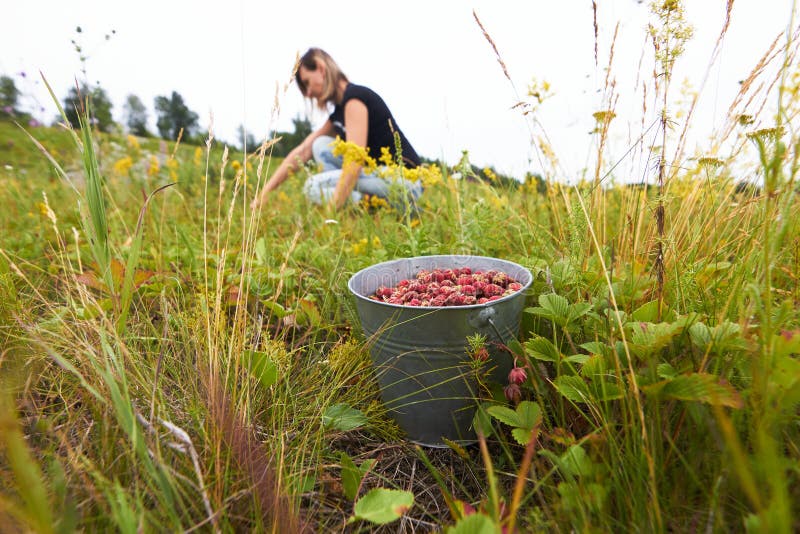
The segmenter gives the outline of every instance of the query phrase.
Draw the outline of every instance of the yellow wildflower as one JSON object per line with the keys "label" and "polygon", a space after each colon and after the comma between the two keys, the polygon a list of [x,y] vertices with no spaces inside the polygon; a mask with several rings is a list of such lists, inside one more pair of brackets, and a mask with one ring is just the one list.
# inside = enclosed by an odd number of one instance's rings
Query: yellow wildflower
{"label": "yellow wildflower", "polygon": [[113,171],[115,175],[122,176],[129,176],[130,170],[133,164],[133,159],[129,156],[125,156],[116,161],[113,165]]}
{"label": "yellow wildflower", "polygon": [[138,153],[140,149],[140,144],[137,138],[133,135],[129,134],[126,138],[127,144],[133,153]]}
{"label": "yellow wildflower", "polygon": [[[361,255],[365,253],[370,245],[370,241],[366,238],[361,238],[358,242],[352,243],[350,247],[350,252],[354,255]],[[371,245],[373,249],[381,248],[382,244],[380,240],[377,236],[373,236],[371,241]]]}
{"label": "yellow wildflower", "polygon": [[394,163],[392,155],[388,147],[381,147],[381,155],[378,160],[385,166],[390,166]]}
{"label": "yellow wildflower", "polygon": [[277,196],[277,200],[281,205],[285,205],[289,203],[291,201],[290,200],[287,194],[283,191],[278,191]]}
{"label": "yellow wildflower", "polygon": [[489,200],[490,204],[496,209],[502,209],[508,206],[508,198],[504,196],[494,195],[490,195]]}
{"label": "yellow wildflower", "polygon": [[179,166],[179,162],[173,158],[167,160],[165,165],[169,172],[170,178],[171,180],[176,181],[178,180],[177,170]]}
{"label": "yellow wildflower", "polygon": [[487,167],[482,170],[484,175],[488,180],[492,182],[496,182],[497,180],[497,176],[491,168]]}
{"label": "yellow wildflower", "polygon": [[350,164],[357,164],[362,166],[364,173],[369,174],[373,172],[377,166],[376,162],[368,153],[369,149],[358,145],[352,142],[348,142],[343,140],[337,136],[336,140],[333,143],[333,156],[343,156],[343,168]]}
{"label": "yellow wildflower", "polygon": [[362,254],[366,249],[368,242],[366,238],[361,238],[358,242],[351,244],[350,249],[351,254],[357,256]]}
{"label": "yellow wildflower", "polygon": [[154,155],[150,155],[149,160],[149,164],[147,172],[148,176],[154,176],[158,174],[160,169],[158,158]]}
{"label": "yellow wildflower", "polygon": [[193,164],[196,166],[200,166],[202,162],[203,156],[203,151],[201,147],[196,147],[194,152],[193,159]]}

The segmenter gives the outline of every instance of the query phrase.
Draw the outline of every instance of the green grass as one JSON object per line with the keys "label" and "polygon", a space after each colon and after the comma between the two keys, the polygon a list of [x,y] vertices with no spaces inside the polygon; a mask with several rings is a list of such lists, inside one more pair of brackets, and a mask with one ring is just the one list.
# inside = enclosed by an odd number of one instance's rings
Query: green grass
{"label": "green grass", "polygon": [[[799,144],[788,127],[778,143],[773,132],[740,132],[732,156],[717,162],[685,157],[659,189],[586,183],[569,188],[551,179],[543,193],[531,184],[452,179],[450,169],[425,189],[418,220],[388,210],[353,205],[336,214],[309,204],[302,193],[303,172],[289,181],[260,212],[251,213],[248,204],[277,161],[211,148],[84,132],[82,138],[52,127],[29,131],[69,178],[65,180],[25,132],[8,122],[0,122],[0,233],[0,531],[252,531],[431,530],[459,524],[457,532],[511,525],[522,531],[798,531],[800,461],[800,220],[795,178]],[[477,446],[420,452],[404,440],[382,404],[347,282],[353,272],[381,261],[408,256],[457,253],[499,257],[518,262],[535,274],[514,355],[528,370],[520,401],[529,418],[514,416],[497,383],[485,395]],[[415,503],[400,519],[381,527],[351,515],[367,515],[377,487],[413,493]],[[347,429],[322,421],[344,405],[367,420]],[[737,191],[736,184],[752,171],[765,177],[763,190]],[[789,124],[799,104],[788,98],[782,108]],[[663,281],[657,275],[657,247],[663,249]],[[664,228],[655,222],[663,205]]]}

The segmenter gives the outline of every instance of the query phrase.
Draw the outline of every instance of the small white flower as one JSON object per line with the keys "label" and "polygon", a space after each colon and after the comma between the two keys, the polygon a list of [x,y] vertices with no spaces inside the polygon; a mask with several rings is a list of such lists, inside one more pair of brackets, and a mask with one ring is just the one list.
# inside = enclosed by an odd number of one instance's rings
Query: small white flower
{"label": "small white flower", "polygon": [[13,166],[6,164],[4,167],[6,171],[11,171],[13,170]]}
{"label": "small white flower", "polygon": [[462,178],[462,174],[460,172],[456,172],[452,174],[451,173],[451,178],[456,180],[460,180]]}
{"label": "small white flower", "polygon": [[334,219],[326,219],[323,223],[327,225],[338,224],[338,221]]}

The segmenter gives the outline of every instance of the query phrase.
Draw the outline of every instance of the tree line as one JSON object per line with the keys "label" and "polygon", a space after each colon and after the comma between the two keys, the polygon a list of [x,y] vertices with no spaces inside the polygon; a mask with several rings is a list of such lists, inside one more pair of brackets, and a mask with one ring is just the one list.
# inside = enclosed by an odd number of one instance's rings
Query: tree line
{"label": "tree line", "polygon": [[[112,114],[113,104],[105,90],[99,84],[92,87],[84,83],[71,87],[61,102],[68,122],[73,127],[79,127],[78,118],[85,106],[85,102],[89,100],[92,126],[102,132],[110,133],[120,128],[135,136],[144,137],[154,137],[155,133],[149,130],[150,113],[144,102],[136,94],[128,94],[123,104],[123,120],[121,124],[114,121]],[[155,96],[153,103],[158,138],[177,140],[180,134],[182,142],[200,145],[203,141],[199,123],[199,115],[188,107],[182,95],[175,90],[168,96]],[[21,103],[22,94],[17,87],[13,78],[3,74],[0,78],[0,119],[12,119],[26,123],[31,120],[31,114],[25,110]],[[272,131],[269,138],[282,138],[272,148],[272,156],[284,157],[312,131],[309,119],[298,117],[293,119],[294,130],[290,132]],[[251,152],[257,150],[260,145],[253,134],[240,128],[237,148]],[[59,115],[53,122],[63,121]]]}

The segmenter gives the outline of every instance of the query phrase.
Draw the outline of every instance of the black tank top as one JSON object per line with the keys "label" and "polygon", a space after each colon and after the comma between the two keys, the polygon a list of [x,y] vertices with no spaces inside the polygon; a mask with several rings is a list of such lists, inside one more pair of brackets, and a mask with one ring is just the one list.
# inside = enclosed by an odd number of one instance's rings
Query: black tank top
{"label": "black tank top", "polygon": [[[356,99],[364,103],[368,112],[368,129],[367,146],[369,150],[369,155],[377,160],[381,155],[381,147],[388,147],[396,161],[397,154],[392,129],[398,133],[400,137],[403,161],[406,167],[412,167],[420,165],[420,159],[413,147],[398,126],[388,107],[379,95],[367,87],[348,83],[343,96],[342,102],[335,107],[329,118],[337,133],[342,139],[346,139],[344,123],[344,107],[349,100]],[[391,128],[388,124],[391,120]]]}

